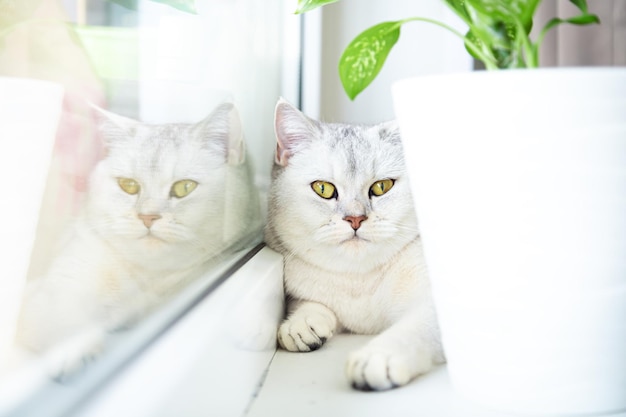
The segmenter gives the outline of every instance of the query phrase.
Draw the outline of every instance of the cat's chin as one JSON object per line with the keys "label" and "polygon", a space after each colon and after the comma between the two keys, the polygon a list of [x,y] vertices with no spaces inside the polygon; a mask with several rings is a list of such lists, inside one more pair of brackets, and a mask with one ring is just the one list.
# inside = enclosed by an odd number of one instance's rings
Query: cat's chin
{"label": "cat's chin", "polygon": [[359,237],[354,237],[340,242],[322,259],[333,259],[333,269],[343,272],[366,272],[378,267],[380,263],[378,255],[381,249],[379,245],[369,240]]}
{"label": "cat's chin", "polygon": [[127,253],[131,253],[133,257],[136,257],[138,253],[142,253],[145,257],[161,256],[164,251],[168,251],[172,248],[173,243],[157,233],[149,232],[143,232],[140,234],[136,234],[133,236],[127,236],[114,240],[116,241],[110,240],[118,252]]}
{"label": "cat's chin", "polygon": [[339,242],[339,245],[342,246],[349,248],[354,247],[355,249],[358,248],[363,248],[371,244],[371,241],[362,237],[356,235]]}
{"label": "cat's chin", "polygon": [[344,272],[367,272],[378,268],[387,263],[397,255],[409,243],[396,240],[382,239],[384,240],[362,238],[364,237],[353,236],[352,238],[343,240],[335,245],[333,249],[327,248],[324,256],[320,256],[319,259],[333,259],[333,266],[336,270]]}
{"label": "cat's chin", "polygon": [[145,234],[139,238],[140,241],[145,244],[150,246],[168,244],[166,240],[159,236],[149,232]]}

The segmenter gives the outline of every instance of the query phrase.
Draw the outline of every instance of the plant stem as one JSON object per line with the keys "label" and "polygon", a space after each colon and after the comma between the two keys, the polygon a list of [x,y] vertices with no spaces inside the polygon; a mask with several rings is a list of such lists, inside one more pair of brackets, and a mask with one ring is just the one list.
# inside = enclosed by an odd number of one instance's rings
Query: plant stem
{"label": "plant stem", "polygon": [[462,39],[466,47],[485,64],[486,68],[490,70],[498,69],[496,60],[492,57],[486,54],[465,36],[450,26],[439,21],[428,18],[420,17],[413,17],[402,20],[398,23],[403,24],[412,21],[420,21],[430,23],[438,26],[443,28],[447,30],[458,37]]}
{"label": "plant stem", "polygon": [[524,66],[528,68],[534,68],[538,67],[538,57],[536,53],[536,48],[534,48],[532,42],[531,42],[524,26],[519,20],[516,20],[516,26],[517,34],[516,38],[521,40],[522,47],[524,51]]}

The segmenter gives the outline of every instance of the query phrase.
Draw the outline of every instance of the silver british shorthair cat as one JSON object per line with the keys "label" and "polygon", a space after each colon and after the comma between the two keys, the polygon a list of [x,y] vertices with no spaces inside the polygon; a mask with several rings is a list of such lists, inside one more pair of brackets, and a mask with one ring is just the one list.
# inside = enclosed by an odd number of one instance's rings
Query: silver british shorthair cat
{"label": "silver british shorthair cat", "polygon": [[361,334],[377,334],[366,345],[349,355],[345,372],[353,387],[362,390],[384,390],[404,385],[445,360],[430,291],[430,285],[423,257],[420,238],[403,158],[401,140],[394,122],[368,126],[318,122],[306,116],[282,98],[274,111],[277,147],[269,198],[268,222],[265,233],[267,244],[284,255],[284,275],[288,306],[287,317],[279,327],[278,342],[283,349],[296,352],[306,352],[318,349],[337,332],[344,331]]}
{"label": "silver british shorthair cat", "polygon": [[258,197],[246,158],[241,125],[236,108],[229,102],[218,107],[204,120],[196,124],[146,124],[99,109],[107,154],[91,175],[87,201],[73,228],[72,236],[45,276],[30,282],[24,299],[18,331],[19,346],[34,352],[54,351],[57,357],[52,365],[54,374],[71,372],[82,363],[83,357],[97,353],[107,332],[128,326],[160,304],[186,284],[192,273],[226,249],[231,248],[252,231],[261,229]]}

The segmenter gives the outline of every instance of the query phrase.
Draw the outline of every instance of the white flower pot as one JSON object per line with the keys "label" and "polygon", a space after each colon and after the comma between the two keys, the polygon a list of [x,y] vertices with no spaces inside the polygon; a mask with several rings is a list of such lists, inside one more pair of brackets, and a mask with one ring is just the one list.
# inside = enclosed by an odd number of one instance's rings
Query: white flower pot
{"label": "white flower pot", "polygon": [[59,85],[50,82],[28,79],[0,77],[0,177],[3,183],[2,202],[0,206],[0,216],[3,226],[0,235],[0,244],[3,254],[0,264],[0,366],[6,358],[12,343],[23,290],[35,237],[40,207],[42,200],[57,128],[62,108],[63,88]]}
{"label": "white flower pot", "polygon": [[489,407],[522,414],[572,415],[626,410],[626,68],[572,68],[469,73],[405,79],[393,85],[394,104],[404,142],[406,157],[452,384],[460,393]]}

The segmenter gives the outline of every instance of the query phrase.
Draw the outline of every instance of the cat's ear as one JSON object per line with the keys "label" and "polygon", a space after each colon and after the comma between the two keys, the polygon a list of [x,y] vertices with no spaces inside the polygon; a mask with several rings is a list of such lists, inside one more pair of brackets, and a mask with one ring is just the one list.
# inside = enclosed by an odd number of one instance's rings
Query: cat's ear
{"label": "cat's ear", "polygon": [[381,140],[392,142],[397,142],[401,141],[401,139],[399,127],[396,121],[392,120],[387,122],[381,123],[379,126],[379,133]]}
{"label": "cat's ear", "polygon": [[233,103],[228,102],[220,105],[204,120],[197,124],[194,130],[196,136],[205,141],[211,146],[218,144],[220,148],[224,150],[225,157],[228,164],[233,165],[241,165],[245,160],[245,144],[243,134],[242,122],[237,109]]}
{"label": "cat's ear", "polygon": [[286,166],[290,157],[300,148],[314,137],[320,131],[316,121],[306,116],[295,107],[284,99],[280,98],[277,103],[275,110],[275,130],[277,142],[277,147],[275,157],[276,164]]}
{"label": "cat's ear", "polygon": [[104,109],[92,103],[88,103],[93,110],[101,132],[103,136],[106,145],[109,146],[119,141],[129,137],[134,136],[139,122],[133,119],[119,115]]}

